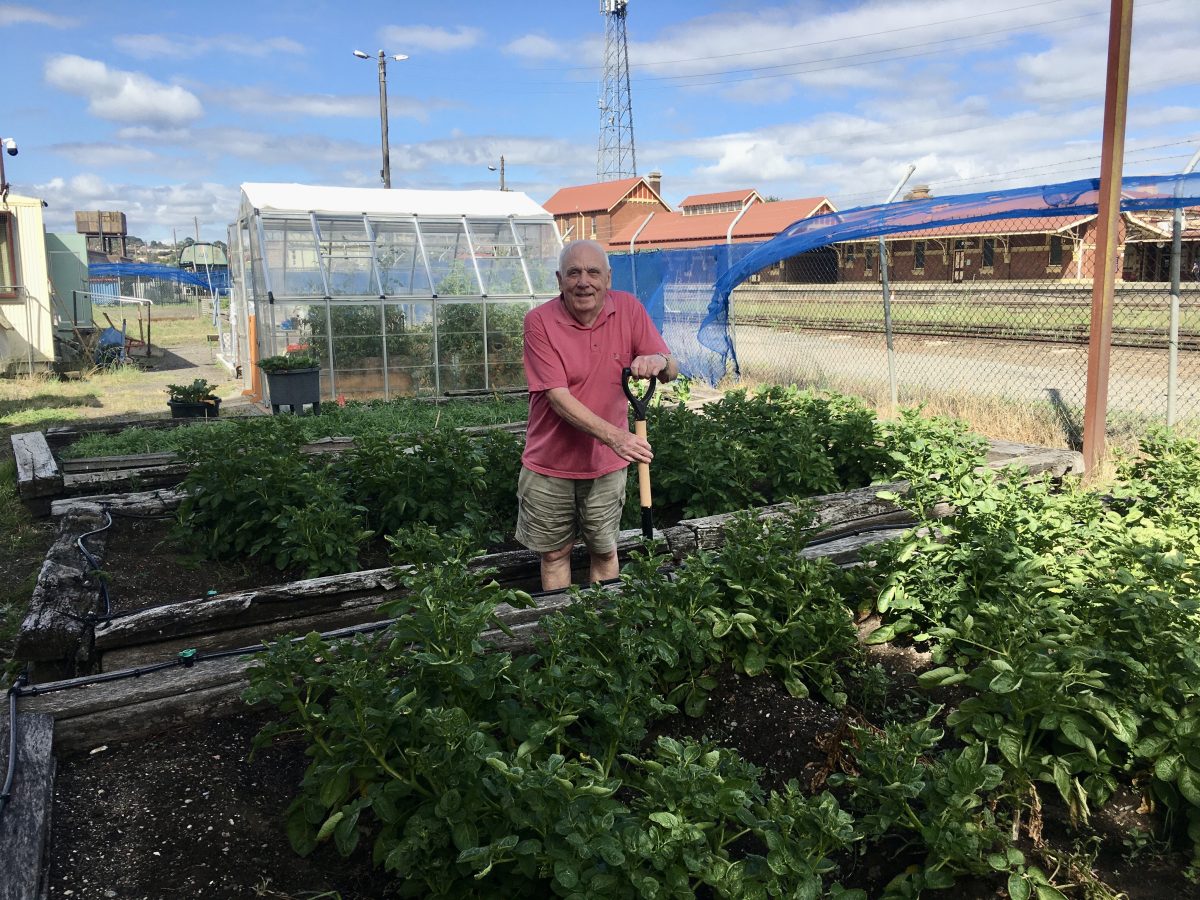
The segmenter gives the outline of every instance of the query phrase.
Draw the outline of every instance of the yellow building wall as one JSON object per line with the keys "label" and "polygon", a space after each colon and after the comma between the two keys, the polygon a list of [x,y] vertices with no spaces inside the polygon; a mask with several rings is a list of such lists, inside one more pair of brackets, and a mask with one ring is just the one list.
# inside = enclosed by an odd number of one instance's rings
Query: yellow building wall
{"label": "yellow building wall", "polygon": [[23,373],[49,369],[54,361],[53,323],[41,199],[10,195],[5,202],[0,203],[0,212],[9,213],[13,234],[15,268],[14,277],[18,291],[15,299],[0,299],[0,371]]}

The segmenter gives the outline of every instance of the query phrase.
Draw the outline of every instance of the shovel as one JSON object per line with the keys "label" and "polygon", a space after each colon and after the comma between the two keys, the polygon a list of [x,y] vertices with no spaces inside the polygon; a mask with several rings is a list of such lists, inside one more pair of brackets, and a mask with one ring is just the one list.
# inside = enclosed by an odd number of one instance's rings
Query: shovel
{"label": "shovel", "polygon": [[[633,431],[644,440],[647,436],[646,417],[647,406],[654,393],[656,379],[651,377],[645,395],[639,398],[631,389],[630,384],[633,372],[627,367],[622,370],[623,389],[634,411],[635,426]],[[653,538],[652,505],[649,464],[638,462],[638,473],[642,528],[644,539],[648,541]]]}

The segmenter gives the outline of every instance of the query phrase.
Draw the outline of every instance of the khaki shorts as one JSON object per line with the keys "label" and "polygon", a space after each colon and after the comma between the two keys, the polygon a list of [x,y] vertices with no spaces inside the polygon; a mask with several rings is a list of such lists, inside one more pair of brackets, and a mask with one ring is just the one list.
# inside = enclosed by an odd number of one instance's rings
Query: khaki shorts
{"label": "khaki shorts", "polygon": [[591,553],[606,554],[616,549],[616,539],[626,496],[627,467],[594,479],[569,479],[546,476],[522,466],[518,487],[518,519],[515,538],[532,551],[543,553],[557,550],[574,542],[580,534]]}

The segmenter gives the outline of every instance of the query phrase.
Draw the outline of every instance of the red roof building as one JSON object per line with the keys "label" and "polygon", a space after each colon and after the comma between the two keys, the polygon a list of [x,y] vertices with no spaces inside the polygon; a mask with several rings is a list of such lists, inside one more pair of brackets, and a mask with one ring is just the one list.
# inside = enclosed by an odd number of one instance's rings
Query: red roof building
{"label": "red roof building", "polygon": [[[773,238],[781,231],[798,220],[837,211],[832,203],[825,197],[765,202],[755,190],[690,196],[678,212],[650,211],[639,220],[628,223],[606,243],[610,251],[628,252],[641,250],[697,247],[729,242],[761,242]],[[746,204],[731,211],[700,213],[686,211],[728,203],[739,203],[744,200]]]}
{"label": "red roof building", "polygon": [[671,213],[671,208],[659,196],[657,172],[647,177],[639,177],[561,188],[542,206],[553,215],[563,242],[582,239],[592,239],[607,244],[614,234],[623,230],[631,223],[643,221],[651,212]]}

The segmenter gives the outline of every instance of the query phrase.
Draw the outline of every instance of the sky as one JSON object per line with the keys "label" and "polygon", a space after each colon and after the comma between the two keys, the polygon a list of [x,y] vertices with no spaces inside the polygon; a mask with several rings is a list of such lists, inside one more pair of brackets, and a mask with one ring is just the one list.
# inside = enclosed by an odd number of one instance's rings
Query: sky
{"label": "sky", "polygon": [[[0,89],[0,137],[16,140],[20,155],[3,157],[13,193],[43,197],[48,231],[74,231],[74,210],[116,209],[127,213],[129,233],[147,240],[225,239],[244,182],[277,182],[380,187],[381,139],[377,51],[409,56],[386,66],[393,188],[499,189],[499,157],[504,156],[506,186],[544,203],[559,187],[596,182],[606,19],[597,0],[516,3],[217,0],[199,4],[136,0],[112,4],[44,1],[0,4],[0,37],[6,76]],[[839,209],[884,202],[912,163],[911,185],[928,184],[936,197],[1099,176],[1110,4],[1104,0],[898,0],[821,2],[629,0],[626,22],[637,173],[662,172],[662,197],[673,206],[690,194],[752,188],[777,198],[828,197]],[[1179,173],[1200,145],[1200,18],[1196,0],[1136,0],[1125,147],[1125,175]]]}

